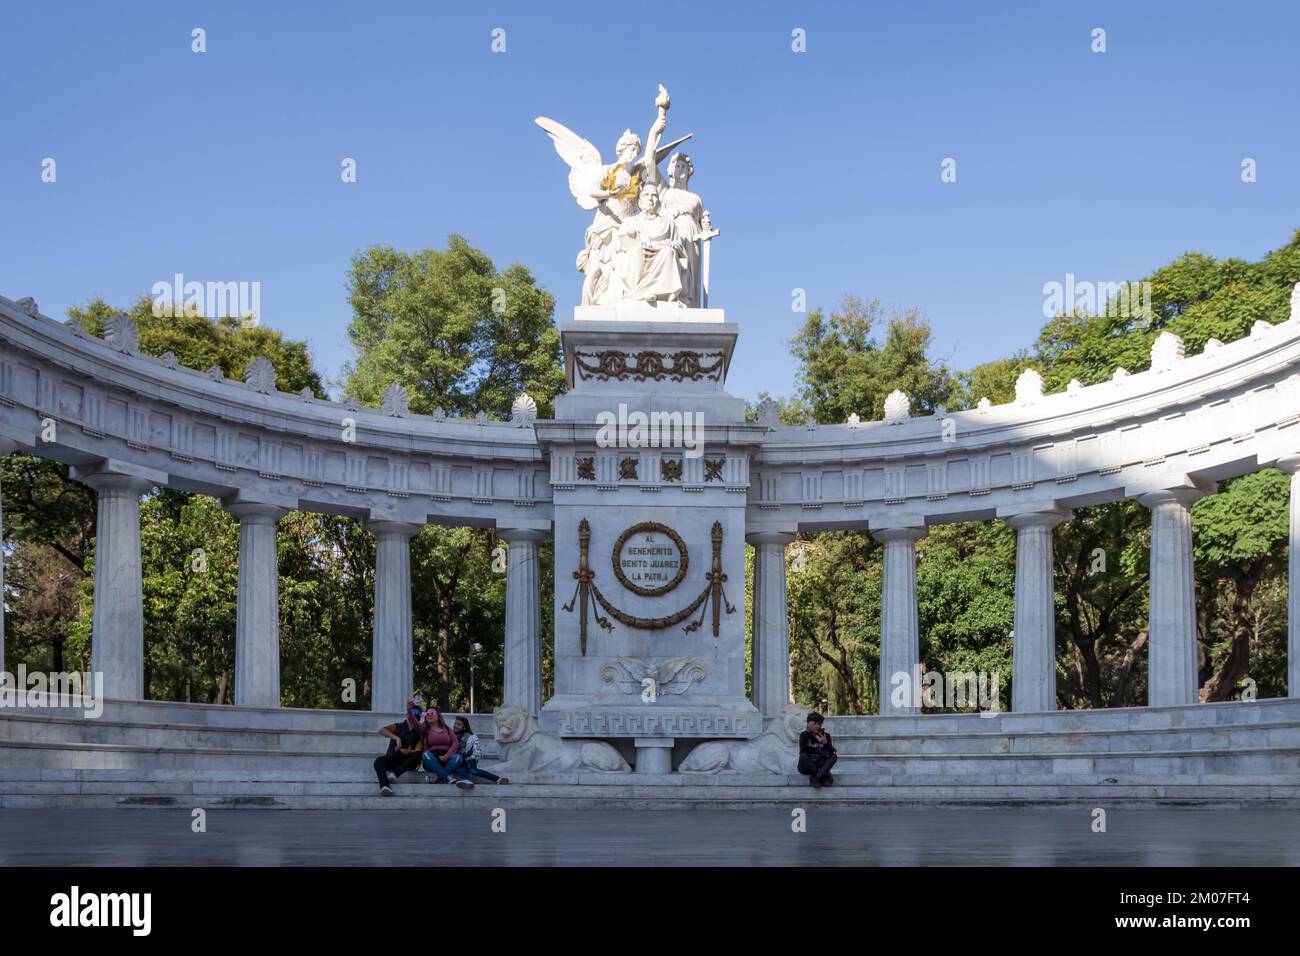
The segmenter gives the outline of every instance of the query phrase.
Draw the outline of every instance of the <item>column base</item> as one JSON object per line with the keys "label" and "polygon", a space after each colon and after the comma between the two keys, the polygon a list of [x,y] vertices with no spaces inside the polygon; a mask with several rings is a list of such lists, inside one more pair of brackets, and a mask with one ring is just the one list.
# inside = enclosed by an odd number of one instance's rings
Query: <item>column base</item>
{"label": "column base", "polygon": [[674,738],[633,738],[636,751],[635,774],[670,774],[672,770],[672,749],[675,742]]}

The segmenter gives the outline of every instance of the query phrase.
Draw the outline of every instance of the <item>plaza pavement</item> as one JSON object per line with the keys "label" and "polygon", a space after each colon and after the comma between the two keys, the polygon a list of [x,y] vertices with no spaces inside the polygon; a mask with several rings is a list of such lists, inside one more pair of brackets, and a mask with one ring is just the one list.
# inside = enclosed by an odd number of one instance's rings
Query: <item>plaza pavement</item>
{"label": "plaza pavement", "polygon": [[943,809],[839,808],[808,806],[805,832],[793,833],[791,809],[651,811],[514,809],[506,812],[504,833],[492,831],[492,810],[419,811],[411,821],[388,812],[254,810],[208,811],[205,833],[192,832],[190,811],[170,809],[96,810],[6,810],[0,814],[0,865],[180,866],[555,866],[829,866],[1209,866],[1300,865],[1300,814],[1288,810],[1114,809],[1108,812],[1106,833],[1093,833],[1091,809]]}

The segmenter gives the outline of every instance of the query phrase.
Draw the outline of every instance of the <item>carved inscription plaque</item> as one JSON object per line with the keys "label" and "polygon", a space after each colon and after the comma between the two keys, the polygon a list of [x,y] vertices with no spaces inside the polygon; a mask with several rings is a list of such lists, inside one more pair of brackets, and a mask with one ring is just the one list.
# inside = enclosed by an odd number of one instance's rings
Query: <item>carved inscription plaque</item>
{"label": "carved inscription plaque", "polygon": [[681,583],[687,574],[688,554],[684,541],[674,530],[658,522],[643,522],[628,529],[618,538],[613,549],[612,559],[615,576],[625,588],[640,596],[653,597],[669,593]]}

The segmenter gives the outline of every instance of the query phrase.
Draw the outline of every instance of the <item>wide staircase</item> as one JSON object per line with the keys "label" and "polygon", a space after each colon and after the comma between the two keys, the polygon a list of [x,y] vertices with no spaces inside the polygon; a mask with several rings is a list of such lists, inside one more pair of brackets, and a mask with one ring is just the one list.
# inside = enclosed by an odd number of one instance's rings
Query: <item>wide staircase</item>
{"label": "wide staircase", "polygon": [[[746,807],[810,803],[957,806],[1002,805],[1155,805],[1300,807],[1300,698],[1178,707],[1014,714],[828,718],[840,757],[830,789],[814,790],[798,775],[586,774],[514,776],[505,787],[480,782],[473,790],[424,783],[424,773],[404,774],[390,798],[380,797],[371,764],[387,743],[375,733],[385,717],[367,712],[253,708],[156,702],[105,702],[103,715],[89,720],[80,710],[0,710],[0,807],[116,807],[365,809],[523,806],[565,808]],[[497,754],[490,714],[470,718],[488,753],[488,770]]]}

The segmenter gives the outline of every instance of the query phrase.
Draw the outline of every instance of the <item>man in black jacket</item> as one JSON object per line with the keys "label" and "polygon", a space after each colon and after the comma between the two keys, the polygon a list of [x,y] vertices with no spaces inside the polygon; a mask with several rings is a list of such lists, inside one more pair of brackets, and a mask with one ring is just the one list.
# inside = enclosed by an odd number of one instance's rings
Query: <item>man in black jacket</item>
{"label": "man in black jacket", "polygon": [[423,699],[420,695],[415,695],[406,703],[406,719],[380,728],[379,734],[389,739],[388,752],[374,761],[374,767],[380,786],[380,795],[392,796],[391,784],[402,774],[419,768],[423,748],[424,730],[421,724]]}
{"label": "man in black jacket", "polygon": [[810,776],[810,786],[819,787],[831,785],[833,781],[830,771],[838,759],[829,733],[823,729],[824,718],[820,713],[812,712],[807,716],[807,729],[800,734],[799,749],[798,772]]}

